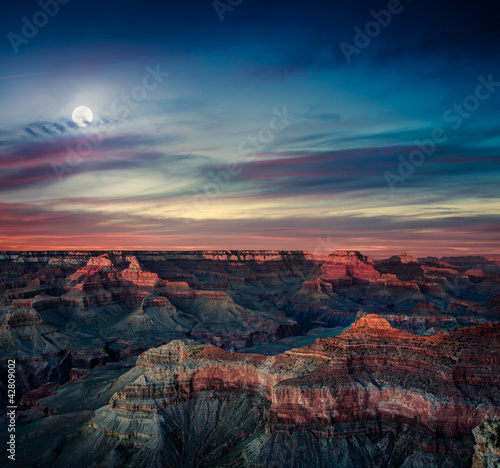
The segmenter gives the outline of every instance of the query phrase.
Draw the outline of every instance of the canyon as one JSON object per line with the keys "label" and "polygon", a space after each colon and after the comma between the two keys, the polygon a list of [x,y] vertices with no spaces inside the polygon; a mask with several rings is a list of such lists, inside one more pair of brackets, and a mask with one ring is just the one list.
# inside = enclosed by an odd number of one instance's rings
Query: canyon
{"label": "canyon", "polygon": [[16,359],[18,435],[23,466],[130,466],[319,466],[485,466],[497,457],[495,420],[500,419],[500,256],[418,258],[402,253],[377,262],[357,251],[339,250],[323,256],[301,251],[239,251],[212,251],[0,252],[0,404],[6,409],[7,359]]}

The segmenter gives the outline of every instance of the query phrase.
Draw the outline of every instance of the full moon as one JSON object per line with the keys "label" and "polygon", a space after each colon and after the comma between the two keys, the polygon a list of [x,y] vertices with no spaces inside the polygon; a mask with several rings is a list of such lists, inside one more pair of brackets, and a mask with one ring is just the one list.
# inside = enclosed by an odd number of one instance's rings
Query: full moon
{"label": "full moon", "polygon": [[92,122],[93,118],[93,114],[90,108],[84,106],[80,106],[75,108],[72,114],[72,119],[78,126],[83,127],[87,127]]}

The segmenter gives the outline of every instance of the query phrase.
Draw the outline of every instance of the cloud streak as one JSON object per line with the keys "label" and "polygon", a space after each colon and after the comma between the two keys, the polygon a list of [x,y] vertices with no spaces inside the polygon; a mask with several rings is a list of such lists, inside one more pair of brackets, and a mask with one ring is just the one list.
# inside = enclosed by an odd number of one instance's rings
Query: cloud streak
{"label": "cloud streak", "polygon": [[[85,248],[291,248],[315,250],[318,237],[331,236],[340,248],[356,248],[378,256],[406,250],[416,255],[466,253],[500,253],[500,241],[495,230],[500,224],[500,151],[498,93],[494,93],[454,132],[444,118],[446,112],[475,92],[479,75],[500,80],[498,19],[485,0],[471,6],[423,0],[409,5],[348,65],[338,44],[353,37],[353,28],[370,21],[373,2],[339,5],[329,2],[245,2],[221,24],[210,2],[167,3],[88,0],[85,4],[71,1],[61,14],[61,21],[53,21],[16,56],[6,40],[0,46],[3,71],[0,77],[0,217],[1,249]],[[449,137],[392,192],[383,174],[400,171],[400,164],[437,128],[446,128]],[[274,110],[286,107],[295,118],[271,139],[251,156],[241,151],[242,141],[253,146],[259,134],[264,137]],[[143,94],[139,88],[146,67],[157,63],[171,75],[154,92]],[[24,4],[14,2],[0,18],[0,30],[5,36],[26,14]],[[70,120],[73,108],[87,104],[94,111],[95,121],[84,131]],[[238,169],[214,195],[199,201],[228,165]],[[130,103],[128,116],[120,121],[111,110],[115,101]],[[85,42],[73,30],[75,24],[91,24]]]}

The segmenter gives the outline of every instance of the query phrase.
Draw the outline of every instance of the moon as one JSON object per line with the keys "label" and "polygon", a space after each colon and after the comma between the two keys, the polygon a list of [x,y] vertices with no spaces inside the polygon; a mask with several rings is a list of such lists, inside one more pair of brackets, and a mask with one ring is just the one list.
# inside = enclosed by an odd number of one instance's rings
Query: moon
{"label": "moon", "polygon": [[72,114],[72,120],[80,127],[87,127],[93,120],[93,114],[90,108],[83,106],[79,106],[75,108]]}

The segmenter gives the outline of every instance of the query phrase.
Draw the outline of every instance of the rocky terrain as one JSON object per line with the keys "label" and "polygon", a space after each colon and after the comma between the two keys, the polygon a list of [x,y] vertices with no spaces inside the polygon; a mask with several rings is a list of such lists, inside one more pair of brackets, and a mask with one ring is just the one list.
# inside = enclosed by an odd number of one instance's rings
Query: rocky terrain
{"label": "rocky terrain", "polygon": [[16,358],[19,445],[23,447],[24,466],[104,466],[261,466],[301,466],[303,452],[316,454],[307,466],[471,466],[476,436],[475,464],[497,456],[483,423],[499,418],[499,388],[500,256],[433,258],[418,259],[404,253],[376,262],[356,251],[338,251],[322,256],[300,251],[115,252],[0,252],[0,402],[6,411],[6,360]]}
{"label": "rocky terrain", "polygon": [[474,428],[473,432],[476,444],[475,447],[475,453],[473,459],[473,468],[496,468],[500,466],[500,420],[493,421],[486,421]]}

